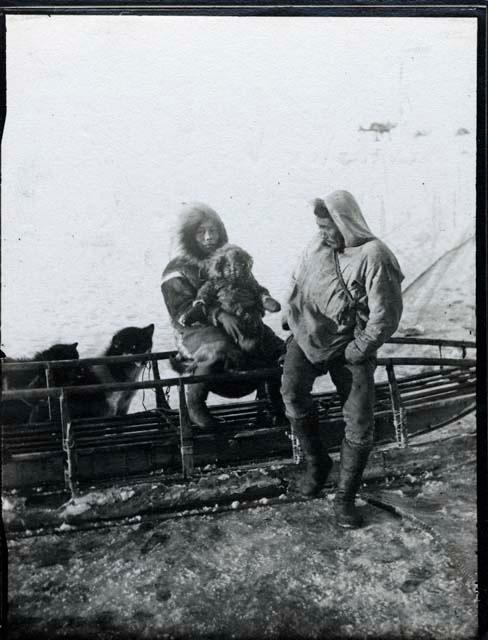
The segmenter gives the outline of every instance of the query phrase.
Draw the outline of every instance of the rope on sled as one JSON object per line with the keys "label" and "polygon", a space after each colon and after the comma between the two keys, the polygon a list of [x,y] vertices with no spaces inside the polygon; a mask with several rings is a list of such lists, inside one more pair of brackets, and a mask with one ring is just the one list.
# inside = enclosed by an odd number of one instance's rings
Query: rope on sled
{"label": "rope on sled", "polygon": [[[141,378],[141,381],[144,381],[145,375],[146,373],[149,374],[149,372],[152,368],[151,361],[146,361],[143,366]],[[147,389],[143,388],[142,399],[141,403],[144,408],[145,412],[146,411],[148,410],[145,404],[145,400],[146,390]]]}

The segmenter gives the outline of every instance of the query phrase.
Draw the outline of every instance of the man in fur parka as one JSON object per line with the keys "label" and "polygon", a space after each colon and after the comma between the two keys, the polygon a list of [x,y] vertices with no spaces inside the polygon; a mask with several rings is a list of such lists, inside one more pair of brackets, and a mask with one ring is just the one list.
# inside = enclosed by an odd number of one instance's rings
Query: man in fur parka
{"label": "man in fur parka", "polygon": [[[238,346],[240,334],[238,317],[218,307],[207,309],[205,317],[190,326],[184,326],[184,317],[196,301],[198,290],[207,281],[209,260],[218,249],[228,242],[227,232],[219,215],[209,206],[198,202],[185,207],[181,213],[176,233],[178,242],[178,255],[168,263],[163,272],[161,290],[175,333],[179,353],[190,362],[195,375],[210,374],[226,368],[244,364],[246,359]],[[215,425],[215,421],[205,404],[209,391],[233,397],[250,393],[249,388],[236,389],[235,385],[212,387],[205,382],[187,385],[187,398],[190,417],[195,424],[202,427]],[[284,343],[266,324],[261,342],[262,348],[269,359],[263,366],[275,364],[284,352]],[[269,388],[271,399],[282,407],[279,384],[275,383],[274,388]],[[246,292],[242,291],[240,295],[245,296]],[[250,302],[242,300],[243,305]]]}

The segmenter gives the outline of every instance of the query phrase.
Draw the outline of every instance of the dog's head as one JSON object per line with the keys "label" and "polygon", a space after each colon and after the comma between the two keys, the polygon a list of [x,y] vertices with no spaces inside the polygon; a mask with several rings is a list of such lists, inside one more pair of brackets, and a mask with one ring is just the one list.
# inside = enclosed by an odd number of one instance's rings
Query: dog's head
{"label": "dog's head", "polygon": [[152,341],[154,330],[154,323],[142,328],[134,327],[127,327],[119,331],[113,336],[110,349],[110,355],[130,355],[147,353],[151,351],[152,347]]}
{"label": "dog's head", "polygon": [[243,248],[230,244],[226,244],[215,252],[209,267],[209,274],[210,278],[223,278],[231,281],[242,280],[249,278],[253,265],[253,259]]}
{"label": "dog's head", "polygon": [[[77,348],[78,342],[67,344],[61,343],[55,344],[45,350],[35,354],[34,359],[40,361],[79,360],[79,353]],[[67,386],[76,385],[79,379],[81,368],[77,366],[72,367],[54,368],[52,382],[56,386]],[[37,376],[30,382],[29,386],[34,387],[45,386],[45,376],[44,372],[39,372]]]}
{"label": "dog's head", "polygon": [[79,354],[77,348],[78,342],[68,344],[63,344],[61,343],[52,345],[51,347],[43,351],[36,353],[34,359],[39,361],[56,360],[75,360],[79,359]]}

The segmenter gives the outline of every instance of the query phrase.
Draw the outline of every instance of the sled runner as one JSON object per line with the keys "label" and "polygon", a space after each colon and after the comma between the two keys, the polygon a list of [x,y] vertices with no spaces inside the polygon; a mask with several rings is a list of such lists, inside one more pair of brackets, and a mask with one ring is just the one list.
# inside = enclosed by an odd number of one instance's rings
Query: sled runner
{"label": "sled runner", "polygon": [[[216,428],[198,428],[190,423],[186,406],[186,390],[189,385],[204,379],[240,382],[281,376],[280,368],[230,373],[213,376],[176,376],[161,378],[159,365],[176,353],[172,351],[130,356],[104,357],[65,361],[2,363],[3,368],[28,368],[45,373],[46,387],[33,389],[2,389],[2,402],[22,401],[32,405],[41,400],[48,403],[48,420],[17,424],[1,424],[3,479],[4,488],[30,491],[38,487],[64,487],[73,494],[81,487],[104,482],[142,478],[186,478],[217,470],[299,461],[300,451],[287,422],[278,422],[268,400],[258,399],[210,405],[211,413],[221,421]],[[407,447],[409,438],[442,427],[476,409],[476,367],[475,342],[416,338],[392,338],[389,343],[408,346],[412,354],[435,346],[440,350],[437,357],[419,356],[378,358],[375,415],[376,423],[375,444],[395,443],[400,447]],[[156,408],[122,416],[76,419],[70,417],[70,398],[83,396],[89,402],[90,394],[114,389],[153,389],[156,399]],[[132,382],[63,387],[53,387],[50,383],[53,367],[85,367],[110,361],[151,363],[152,379]],[[330,451],[339,450],[344,428],[339,399],[334,391],[313,394],[321,425],[321,438]],[[179,402],[171,406],[164,391],[177,388]],[[455,352],[456,357],[442,357],[445,348]],[[403,375],[408,370],[415,372]]]}

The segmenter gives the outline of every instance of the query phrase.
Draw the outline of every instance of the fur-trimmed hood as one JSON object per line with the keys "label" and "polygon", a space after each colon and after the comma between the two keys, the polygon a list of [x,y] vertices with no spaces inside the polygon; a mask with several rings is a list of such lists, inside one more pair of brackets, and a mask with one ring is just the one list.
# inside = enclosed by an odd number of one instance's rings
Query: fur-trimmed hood
{"label": "fur-trimmed hood", "polygon": [[209,221],[213,222],[217,228],[219,233],[219,239],[218,248],[229,242],[226,229],[222,220],[215,210],[205,204],[197,202],[186,204],[180,214],[176,230],[177,250],[178,255],[193,261],[201,261],[206,258],[195,241],[195,233],[199,225],[204,222]]}

